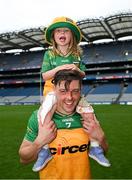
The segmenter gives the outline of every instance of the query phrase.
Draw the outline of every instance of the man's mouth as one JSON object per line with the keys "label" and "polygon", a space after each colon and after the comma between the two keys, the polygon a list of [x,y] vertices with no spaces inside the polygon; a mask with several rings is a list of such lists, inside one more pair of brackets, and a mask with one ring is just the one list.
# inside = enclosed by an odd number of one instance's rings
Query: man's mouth
{"label": "man's mouth", "polygon": [[66,106],[69,107],[73,107],[73,102],[65,102]]}

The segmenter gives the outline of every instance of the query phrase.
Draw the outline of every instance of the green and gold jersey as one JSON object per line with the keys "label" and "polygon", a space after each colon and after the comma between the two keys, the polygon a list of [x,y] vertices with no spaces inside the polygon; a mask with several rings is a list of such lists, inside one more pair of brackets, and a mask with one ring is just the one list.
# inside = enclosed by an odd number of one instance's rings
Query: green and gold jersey
{"label": "green and gold jersey", "polygon": [[[56,125],[57,129],[70,129],[81,128],[82,126],[81,120],[81,116],[77,113],[75,112],[74,114],[67,116],[69,115],[61,115],[57,113],[54,114],[53,118],[52,118]],[[29,141],[33,142],[37,136],[38,132],[38,120],[37,115],[38,111],[34,111],[30,118],[28,123],[27,130],[25,137],[25,139],[27,139]]]}
{"label": "green and gold jersey", "polygon": [[49,50],[45,52],[43,61],[42,66],[41,72],[44,73],[42,72],[46,72],[55,68],[58,66],[60,66],[66,64],[75,64],[83,71],[87,70],[86,69],[86,68],[82,61],[81,61],[80,57],[76,57],[72,55],[66,56],[54,55],[52,51],[50,50]]}
{"label": "green and gold jersey", "polygon": [[[89,137],[87,133],[83,130],[81,122],[81,118],[79,114],[75,113],[70,116],[63,116],[59,114],[55,113],[53,117],[53,119],[58,129],[56,138],[49,144],[50,151],[53,156],[52,160],[48,162],[48,163],[45,168],[38,172],[41,180],[46,179],[52,179],[56,180],[63,179],[90,179],[91,177],[89,159],[88,153],[89,141]],[[37,111],[34,111],[29,120],[28,125],[27,132],[25,136],[25,139],[31,142],[33,142],[37,136],[38,132],[38,126]]]}

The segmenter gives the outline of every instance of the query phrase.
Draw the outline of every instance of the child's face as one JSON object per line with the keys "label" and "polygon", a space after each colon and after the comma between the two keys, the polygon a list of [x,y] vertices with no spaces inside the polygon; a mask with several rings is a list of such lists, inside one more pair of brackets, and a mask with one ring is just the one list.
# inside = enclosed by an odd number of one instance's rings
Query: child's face
{"label": "child's face", "polygon": [[57,44],[58,45],[62,45],[62,46],[70,44],[71,39],[72,37],[72,33],[70,29],[68,28],[57,28],[56,30],[55,28],[53,35],[54,35],[54,39]]}

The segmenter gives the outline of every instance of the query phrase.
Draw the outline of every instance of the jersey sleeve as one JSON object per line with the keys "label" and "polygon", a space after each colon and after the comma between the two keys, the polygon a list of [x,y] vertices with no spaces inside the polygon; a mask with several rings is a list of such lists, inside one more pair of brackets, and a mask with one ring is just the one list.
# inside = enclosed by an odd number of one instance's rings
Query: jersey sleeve
{"label": "jersey sleeve", "polygon": [[86,66],[85,65],[81,60],[80,65],[80,70],[85,71],[86,70]]}
{"label": "jersey sleeve", "polygon": [[44,55],[43,60],[41,71],[43,73],[48,71],[52,69],[50,59],[51,61],[50,52],[51,51],[46,51]]}
{"label": "jersey sleeve", "polygon": [[38,125],[37,112],[39,111],[34,111],[30,117],[28,123],[26,133],[24,139],[25,139],[32,142],[36,139],[38,132]]}

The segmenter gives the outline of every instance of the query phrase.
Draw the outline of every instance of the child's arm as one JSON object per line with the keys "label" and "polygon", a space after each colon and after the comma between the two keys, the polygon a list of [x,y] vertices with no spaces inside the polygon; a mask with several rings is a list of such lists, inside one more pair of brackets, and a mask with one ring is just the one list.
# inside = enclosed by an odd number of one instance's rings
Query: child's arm
{"label": "child's arm", "polygon": [[85,77],[85,72],[83,71],[74,64],[72,65],[74,65],[72,69],[75,70],[79,71],[82,77]]}
{"label": "child's arm", "polygon": [[76,65],[72,64],[64,64],[66,65],[62,65],[55,68],[46,72],[42,73],[42,76],[45,81],[53,78],[56,72],[59,72],[57,71],[65,69],[78,70],[84,78],[85,75],[85,72],[81,71]]}

